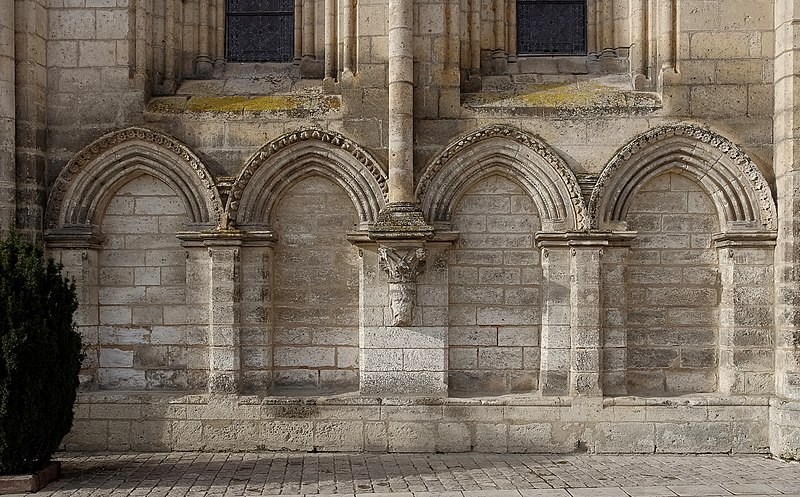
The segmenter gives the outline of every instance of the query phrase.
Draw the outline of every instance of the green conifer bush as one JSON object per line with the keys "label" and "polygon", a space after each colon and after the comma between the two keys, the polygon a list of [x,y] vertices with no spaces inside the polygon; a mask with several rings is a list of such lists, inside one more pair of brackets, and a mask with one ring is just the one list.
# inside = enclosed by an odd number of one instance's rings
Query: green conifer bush
{"label": "green conifer bush", "polygon": [[42,249],[20,239],[18,235],[12,233],[0,241],[0,474],[26,473],[37,470],[48,461],[72,426],[73,410],[82,356],[80,335],[73,324],[73,315],[78,306],[74,284],[61,275],[61,266],[50,259],[45,263]]}

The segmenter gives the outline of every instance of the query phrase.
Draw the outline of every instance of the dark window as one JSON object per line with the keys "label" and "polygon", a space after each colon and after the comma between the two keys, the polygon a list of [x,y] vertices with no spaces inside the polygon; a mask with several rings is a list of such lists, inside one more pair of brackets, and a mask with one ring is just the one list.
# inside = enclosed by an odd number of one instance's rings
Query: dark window
{"label": "dark window", "polygon": [[586,45],[586,0],[517,0],[517,53],[521,55],[556,55],[585,54],[587,50]]}
{"label": "dark window", "polygon": [[283,62],[293,60],[294,0],[227,0],[227,60],[234,62],[263,62],[270,61]]}

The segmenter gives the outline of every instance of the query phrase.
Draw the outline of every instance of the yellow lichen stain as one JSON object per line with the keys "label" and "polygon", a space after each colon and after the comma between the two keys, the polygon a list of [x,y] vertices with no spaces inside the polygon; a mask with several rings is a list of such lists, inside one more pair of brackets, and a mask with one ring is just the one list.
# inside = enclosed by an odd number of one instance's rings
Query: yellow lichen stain
{"label": "yellow lichen stain", "polygon": [[171,114],[182,113],[186,109],[187,97],[157,97],[150,101],[147,106],[147,111],[156,113]]}
{"label": "yellow lichen stain", "polygon": [[339,110],[341,106],[341,102],[340,98],[333,96],[329,96],[324,98],[322,103],[324,111],[330,110],[335,111]]}
{"label": "yellow lichen stain", "polygon": [[261,96],[249,98],[244,104],[243,110],[252,112],[265,111],[285,111],[294,110],[301,106],[301,99],[297,97],[289,95],[270,95],[268,96]]}
{"label": "yellow lichen stain", "polygon": [[528,105],[547,107],[580,106],[588,106],[601,100],[606,100],[603,97],[607,96],[609,89],[597,84],[584,85],[566,84],[548,84],[546,85],[537,85],[537,87],[528,88],[529,91],[517,96],[523,102]]}
{"label": "yellow lichen stain", "polygon": [[162,97],[152,100],[148,107],[152,112],[167,112],[174,113],[178,112],[211,113],[267,113],[284,114],[325,113],[331,111],[338,111],[341,105],[340,98],[336,96],[275,95],[262,95],[258,96],[194,96],[184,100],[184,104],[180,106],[167,102],[161,102]]}
{"label": "yellow lichen stain", "polygon": [[244,110],[245,103],[250,98],[241,96],[193,96],[188,100],[186,110],[192,112],[235,112]]}

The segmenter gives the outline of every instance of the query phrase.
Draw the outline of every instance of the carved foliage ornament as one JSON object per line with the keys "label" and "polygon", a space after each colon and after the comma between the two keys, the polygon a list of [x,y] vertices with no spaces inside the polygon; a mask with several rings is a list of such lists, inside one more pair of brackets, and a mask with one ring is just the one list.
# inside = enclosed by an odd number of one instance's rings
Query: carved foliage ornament
{"label": "carved foliage ornament", "polygon": [[416,277],[425,270],[427,251],[423,248],[419,247],[407,249],[400,249],[381,246],[379,250],[379,267],[388,274],[390,304],[393,316],[391,326],[410,326],[413,316],[413,310],[416,300]]}
{"label": "carved foliage ornament", "polygon": [[295,143],[310,140],[316,140],[331,144],[348,153],[363,165],[379,186],[385,200],[388,204],[388,177],[378,163],[365,151],[359,146],[339,133],[328,131],[318,128],[303,128],[281,136],[259,150],[240,173],[232,187],[226,208],[228,222],[232,225],[236,220],[242,196],[248,183],[258,169],[262,165],[272,156],[281,150]]}
{"label": "carved foliage ornament", "polygon": [[583,229],[587,220],[586,211],[580,187],[573,173],[562,159],[552,151],[550,147],[539,138],[531,134],[513,127],[498,125],[494,125],[479,130],[464,136],[448,147],[427,167],[417,186],[416,194],[418,199],[423,199],[437,173],[452,159],[471,146],[488,139],[500,137],[508,139],[529,148],[542,158],[557,174],[563,180],[563,184],[567,191],[574,211],[578,229]]}
{"label": "carved foliage ornament", "polygon": [[46,227],[55,228],[59,223],[60,210],[70,186],[79,174],[105,153],[115,147],[127,142],[140,141],[153,144],[170,151],[178,156],[189,165],[202,184],[213,210],[212,215],[218,220],[221,212],[221,201],[213,180],[199,158],[192,153],[186,146],[177,140],[159,132],[144,128],[132,127],[123,130],[112,132],[103,136],[79,152],[67,165],[60,174],[49,197],[45,220]]}
{"label": "carved foliage ornament", "polygon": [[588,210],[591,216],[591,228],[597,228],[599,214],[597,210],[600,202],[611,180],[621,168],[627,167],[631,158],[642,150],[672,136],[683,136],[689,138],[693,138],[718,150],[734,164],[749,182],[749,186],[757,197],[753,199],[760,208],[761,220],[763,227],[768,230],[773,231],[777,229],[777,213],[776,208],[769,185],[754,162],[734,143],[705,127],[685,123],[659,127],[650,130],[640,135],[618,152],[604,169],[598,179],[588,204]]}

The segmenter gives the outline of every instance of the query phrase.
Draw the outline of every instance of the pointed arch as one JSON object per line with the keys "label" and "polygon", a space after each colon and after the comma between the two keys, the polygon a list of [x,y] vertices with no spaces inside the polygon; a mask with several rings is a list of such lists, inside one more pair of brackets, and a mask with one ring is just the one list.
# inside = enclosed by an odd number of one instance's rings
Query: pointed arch
{"label": "pointed arch", "polygon": [[219,223],[222,207],[218,191],[211,176],[201,160],[182,143],[168,135],[145,128],[132,127],[106,134],[79,152],[60,173],[52,188],[47,207],[45,223],[49,229],[77,226],[97,225],[107,202],[117,189],[129,181],[144,174],[155,177],[167,184],[183,201],[191,224],[213,227]]}
{"label": "pointed arch", "polygon": [[671,171],[689,176],[702,185],[714,202],[719,216],[720,225],[723,231],[776,231],[777,209],[768,184],[756,165],[740,148],[724,137],[706,128],[690,124],[678,124],[655,128],[640,135],[618,152],[603,170],[591,195],[588,205],[592,228],[618,228],[622,226],[631,201],[640,187],[656,176]]}
{"label": "pointed arch", "polygon": [[342,187],[354,203],[363,230],[376,220],[378,214],[388,201],[387,176],[376,160],[360,147],[339,133],[313,128],[298,130],[284,135],[271,142],[256,152],[235,180],[226,208],[228,222],[237,226],[264,225],[274,207],[275,202],[284,188],[309,175],[322,175]]}
{"label": "pointed arch", "polygon": [[495,125],[471,133],[457,140],[432,161],[421,178],[416,190],[416,194],[426,218],[430,223],[449,224],[454,207],[469,187],[482,179],[497,174],[507,177],[521,186],[532,198],[539,212],[545,230],[585,230],[585,208],[579,185],[573,173],[562,159],[546,144],[538,138],[524,131],[505,126]]}

